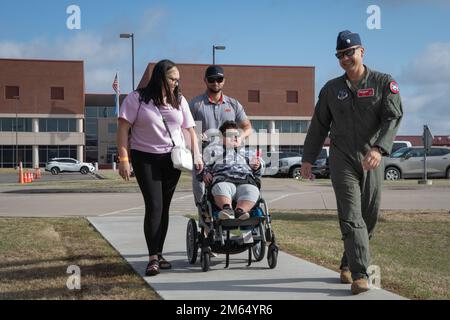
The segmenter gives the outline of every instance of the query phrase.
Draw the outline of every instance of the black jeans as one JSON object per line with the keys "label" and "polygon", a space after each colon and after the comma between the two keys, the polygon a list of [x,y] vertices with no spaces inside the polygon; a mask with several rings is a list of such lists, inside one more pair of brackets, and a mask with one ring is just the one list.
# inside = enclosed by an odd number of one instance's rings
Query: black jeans
{"label": "black jeans", "polygon": [[143,152],[135,150],[131,150],[131,160],[136,177],[145,202],[145,208],[144,231],[147,245],[150,256],[162,252],[168,228],[170,204],[175,190],[180,177],[181,171],[173,167],[170,153],[164,154],[155,154]]}

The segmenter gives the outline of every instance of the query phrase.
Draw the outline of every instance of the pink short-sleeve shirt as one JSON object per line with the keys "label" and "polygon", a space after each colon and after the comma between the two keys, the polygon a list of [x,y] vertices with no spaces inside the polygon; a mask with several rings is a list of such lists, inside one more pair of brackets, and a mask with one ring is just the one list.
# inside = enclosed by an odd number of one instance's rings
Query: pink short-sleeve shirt
{"label": "pink short-sleeve shirt", "polygon": [[130,141],[130,148],[144,152],[160,154],[171,152],[173,145],[169,135],[161,117],[161,112],[165,119],[171,132],[175,144],[178,145],[183,142],[182,129],[195,127],[195,123],[191,114],[188,103],[182,95],[181,99],[180,108],[176,109],[169,105],[160,107],[160,112],[151,99],[148,104],[142,102],[139,109],[139,93],[134,91],[125,98],[120,108],[119,117],[129,122],[132,126],[132,131]]}

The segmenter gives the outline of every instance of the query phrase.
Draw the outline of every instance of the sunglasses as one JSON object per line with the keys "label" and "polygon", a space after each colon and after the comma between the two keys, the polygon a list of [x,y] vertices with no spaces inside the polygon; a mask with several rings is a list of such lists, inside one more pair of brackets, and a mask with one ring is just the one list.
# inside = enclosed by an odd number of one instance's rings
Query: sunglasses
{"label": "sunglasses", "polygon": [[218,83],[222,83],[224,79],[223,77],[208,77],[207,80],[207,82],[212,84],[212,83],[216,82]]}
{"label": "sunglasses", "polygon": [[339,60],[343,58],[345,56],[349,57],[353,56],[357,48],[358,49],[361,47],[357,47],[341,52],[337,52],[335,55]]}
{"label": "sunglasses", "polygon": [[179,84],[180,80],[180,79],[168,77],[167,79],[171,81],[172,82],[174,82],[177,86]]}

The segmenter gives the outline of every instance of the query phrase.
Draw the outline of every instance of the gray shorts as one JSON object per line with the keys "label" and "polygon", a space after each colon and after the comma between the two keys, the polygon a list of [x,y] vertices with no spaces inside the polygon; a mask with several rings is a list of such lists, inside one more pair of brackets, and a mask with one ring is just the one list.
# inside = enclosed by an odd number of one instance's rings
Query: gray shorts
{"label": "gray shorts", "polygon": [[211,191],[213,196],[223,196],[227,197],[236,201],[251,201],[256,203],[259,198],[260,193],[258,188],[251,184],[243,184],[236,186],[235,184],[228,182],[221,182],[214,185]]}

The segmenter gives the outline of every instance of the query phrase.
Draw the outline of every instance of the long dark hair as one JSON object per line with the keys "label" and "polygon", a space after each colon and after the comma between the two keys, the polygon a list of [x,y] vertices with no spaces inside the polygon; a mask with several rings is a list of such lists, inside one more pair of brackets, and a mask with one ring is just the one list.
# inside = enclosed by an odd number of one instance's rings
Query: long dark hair
{"label": "long dark hair", "polygon": [[164,105],[163,90],[166,92],[167,98],[167,102],[172,106],[178,110],[181,98],[181,91],[178,85],[174,90],[174,92],[171,91],[168,82],[166,75],[169,70],[177,66],[175,63],[169,60],[165,59],[158,62],[154,67],[151,78],[146,87],[138,90],[140,97],[140,101],[148,104],[151,99],[155,105],[159,107]]}

